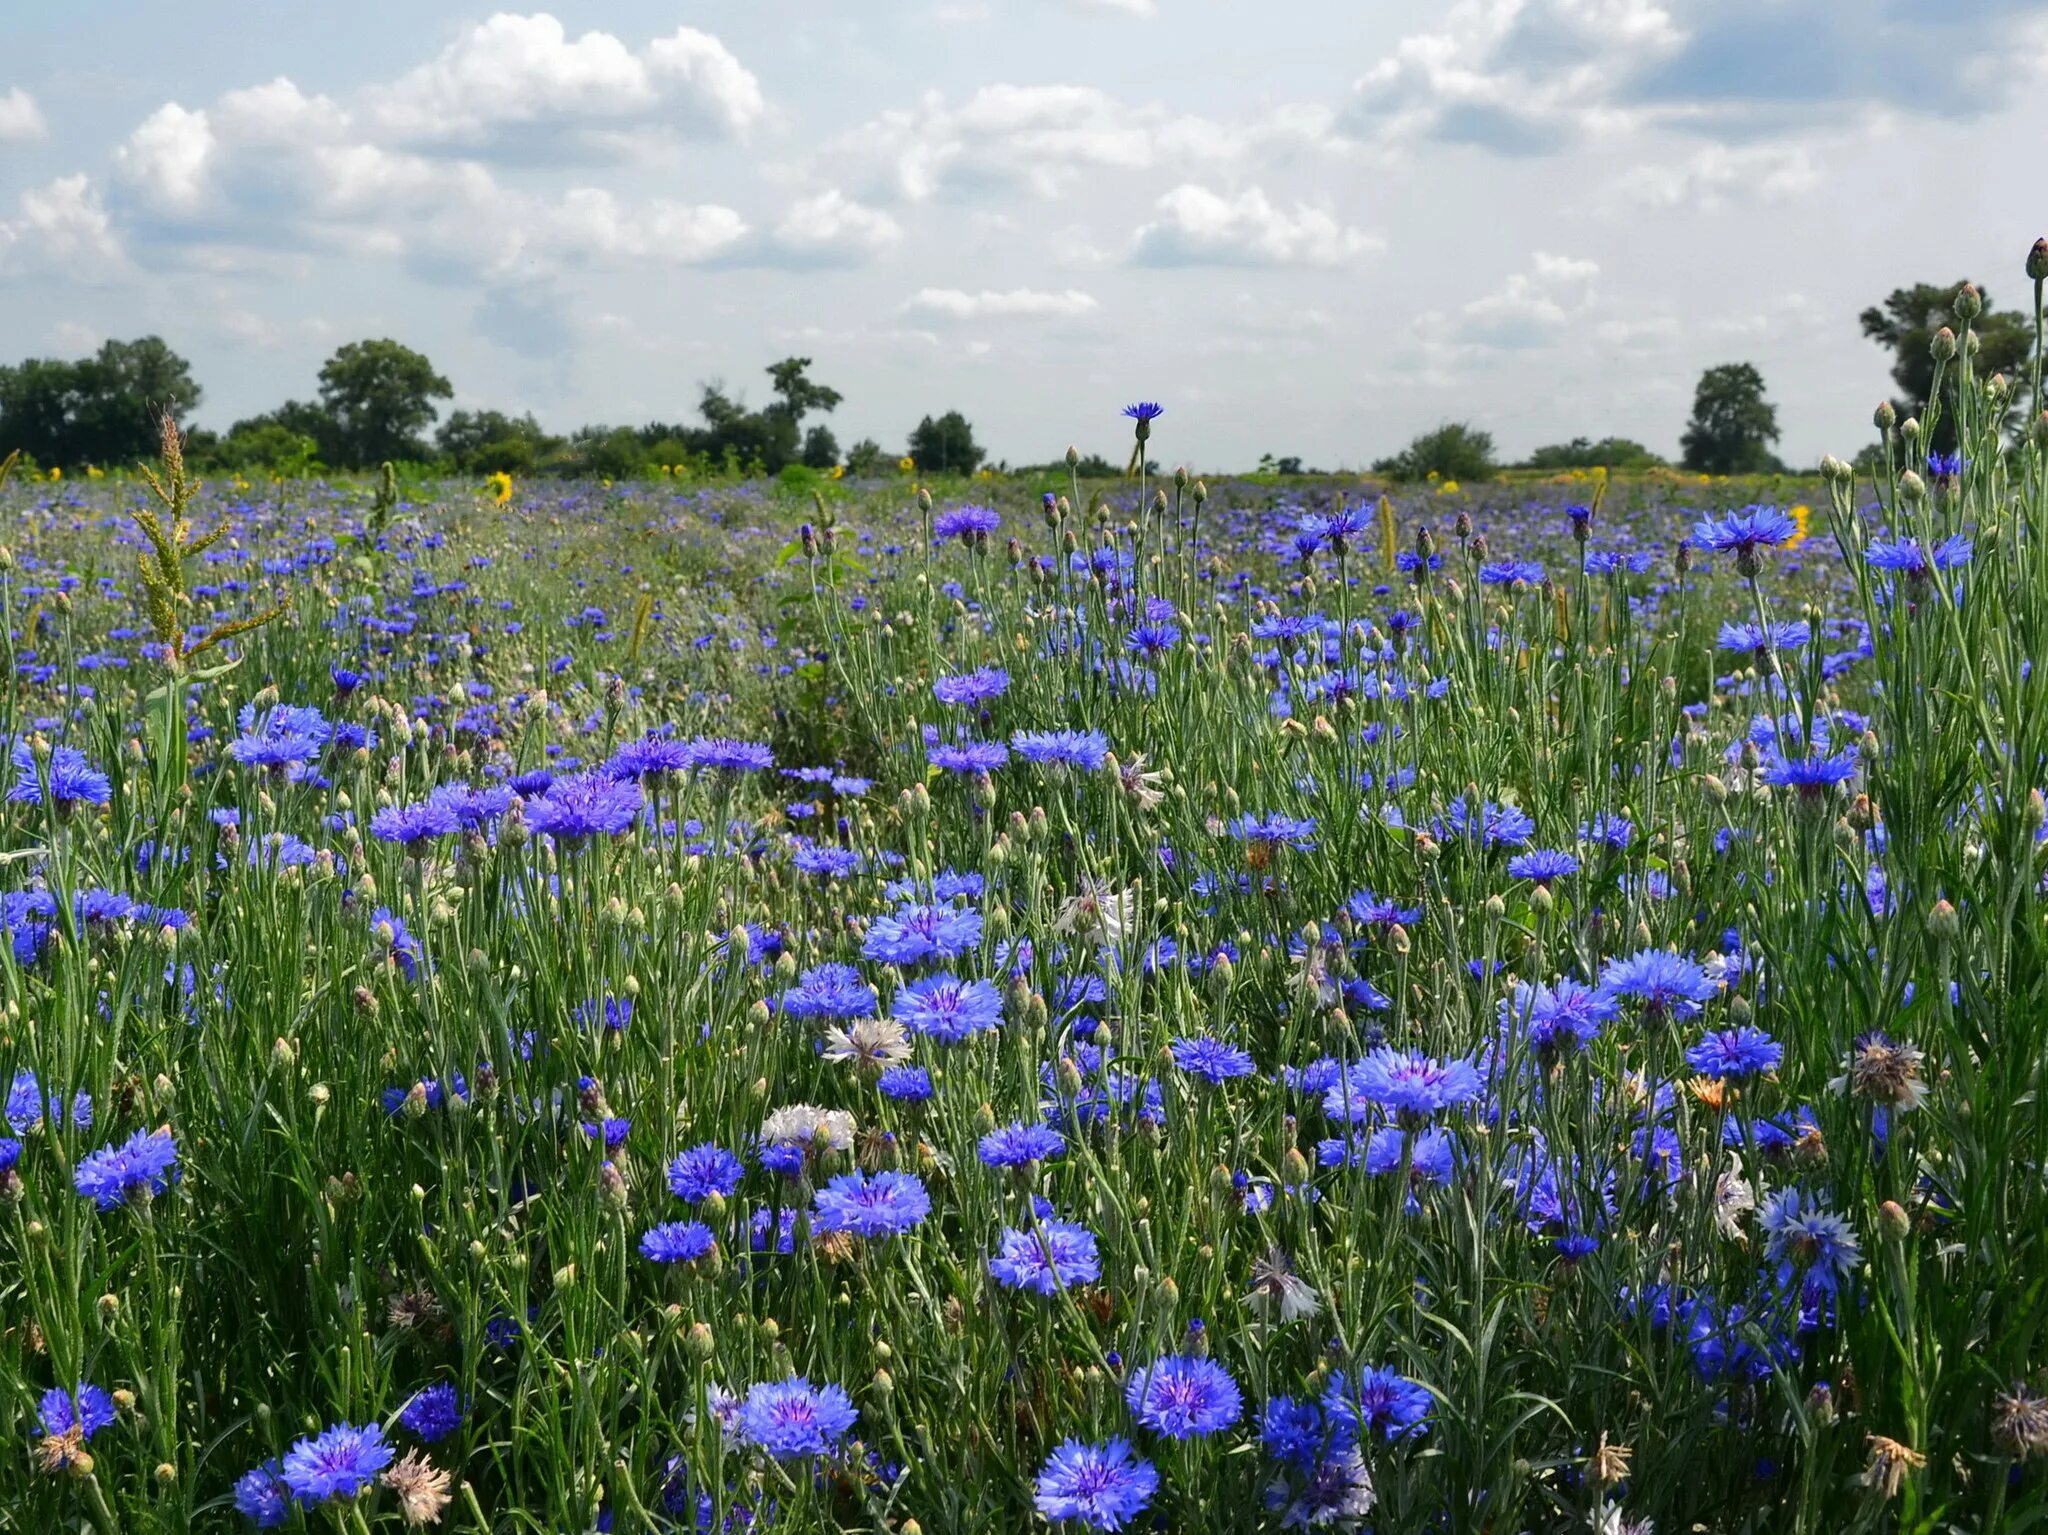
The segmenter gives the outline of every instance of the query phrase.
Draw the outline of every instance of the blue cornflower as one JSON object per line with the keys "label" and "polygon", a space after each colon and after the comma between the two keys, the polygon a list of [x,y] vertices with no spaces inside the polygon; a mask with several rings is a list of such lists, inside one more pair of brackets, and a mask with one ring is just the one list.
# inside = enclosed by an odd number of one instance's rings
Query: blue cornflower
{"label": "blue cornflower", "polygon": [[743,773],[768,771],[773,765],[773,754],[769,745],[730,738],[700,736],[690,741],[687,748],[690,764],[699,770],[737,775]]}
{"label": "blue cornflower", "polygon": [[274,1457],[239,1477],[232,1488],[235,1508],[259,1530],[278,1527],[288,1519],[291,1511],[290,1490],[283,1481],[281,1462]]}
{"label": "blue cornflower", "polygon": [[1165,413],[1163,405],[1149,401],[1140,401],[1123,407],[1121,415],[1142,424],[1156,419]]}
{"label": "blue cornflower", "polygon": [[602,769],[608,776],[621,780],[634,780],[651,784],[682,773],[696,765],[692,743],[670,737],[649,736],[620,747]]}
{"label": "blue cornflower", "polygon": [[1583,1049],[1619,1011],[1618,1004],[1606,993],[1576,980],[1562,979],[1553,984],[1519,982],[1512,998],[1500,1001],[1499,1008],[1503,1022],[1522,1021],[1527,1030],[1530,1043],[1540,1054],[1557,1055]]}
{"label": "blue cornflower", "polygon": [[675,1196],[690,1203],[700,1203],[713,1196],[730,1197],[737,1189],[744,1173],[744,1165],[736,1155],[714,1142],[706,1142],[681,1152],[670,1162],[667,1175],[668,1187]]}
{"label": "blue cornflower", "polygon": [[296,769],[318,756],[332,735],[332,727],[316,709],[279,704],[259,713],[252,704],[245,704],[238,714],[238,726],[243,734],[226,748],[230,758],[247,766],[260,767],[276,772]]}
{"label": "blue cornflower", "polygon": [[825,1017],[848,1020],[870,1017],[874,1014],[877,998],[873,989],[853,966],[838,962],[829,962],[801,973],[797,985],[784,994],[781,1005],[784,1012],[794,1017]]}
{"label": "blue cornflower", "polygon": [[1425,1433],[1435,1400],[1427,1388],[1387,1367],[1368,1367],[1350,1371],[1334,1371],[1321,1401],[1332,1421],[1364,1437],[1377,1429],[1388,1442]]}
{"label": "blue cornflower", "polygon": [[982,704],[1006,692],[1010,681],[1008,673],[1001,668],[983,667],[964,674],[936,678],[932,685],[933,695],[940,702],[956,706],[972,706]]}
{"label": "blue cornflower", "polygon": [[978,1156],[985,1165],[998,1168],[1016,1167],[1057,1157],[1063,1152],[1065,1141],[1059,1132],[1040,1124],[1017,1123],[985,1133],[978,1141]]}
{"label": "blue cornflower", "polygon": [[1533,586],[1541,583],[1545,576],[1544,566],[1534,560],[1506,559],[1482,563],[1479,569],[1479,580],[1486,585],[1511,585],[1518,582]]}
{"label": "blue cornflower", "polygon": [[1742,1025],[1709,1032],[1685,1053],[1688,1064],[1706,1076],[1721,1078],[1739,1078],[1775,1070],[1783,1059],[1783,1046],[1764,1031],[1752,1025]]}
{"label": "blue cornflower", "polygon": [[935,1085],[929,1071],[920,1065],[900,1065],[884,1070],[876,1079],[876,1088],[883,1096],[900,1103],[918,1104],[928,1101],[935,1093]]}
{"label": "blue cornflower", "polygon": [[1185,1071],[1216,1085],[1232,1079],[1251,1075],[1255,1069],[1254,1060],[1248,1052],[1219,1040],[1205,1037],[1182,1037],[1173,1042],[1174,1063]]}
{"label": "blue cornflower", "polygon": [[585,774],[554,782],[544,795],[527,803],[526,818],[533,830],[573,846],[594,835],[618,835],[627,831],[645,803],[639,785],[595,774]]}
{"label": "blue cornflower", "polygon": [[299,1503],[311,1504],[356,1497],[372,1487],[379,1473],[393,1461],[393,1450],[384,1442],[382,1426],[374,1423],[358,1427],[344,1423],[332,1426],[315,1436],[296,1440],[282,1462],[281,1477]]}
{"label": "blue cornflower", "polygon": [[396,965],[408,982],[415,979],[418,965],[424,949],[402,919],[388,908],[379,906],[371,914],[370,929],[379,939],[390,962]]}
{"label": "blue cornflower", "polygon": [[460,824],[455,807],[442,798],[433,796],[424,801],[404,807],[388,807],[375,813],[371,823],[372,834],[380,840],[403,845],[408,852],[417,853],[434,838],[455,834]]}
{"label": "blue cornflower", "polygon": [[1853,778],[1860,767],[1857,753],[1853,748],[1832,756],[1818,755],[1792,759],[1777,754],[1763,767],[1760,776],[1764,783],[1777,787],[1792,789],[1803,799],[1818,799]]}
{"label": "blue cornflower", "polygon": [[891,1016],[914,1032],[948,1044],[956,1044],[977,1033],[998,1028],[1002,1023],[1003,995],[987,980],[964,980],[951,974],[941,973],[906,985],[897,992],[891,1004]]}
{"label": "blue cornflower", "polygon": [[1394,900],[1378,897],[1371,889],[1356,891],[1345,900],[1344,909],[1354,922],[1366,926],[1390,927],[1396,925],[1411,926],[1419,922],[1423,914],[1421,908],[1404,907]]}
{"label": "blue cornflower", "polygon": [[1096,1446],[1069,1437],[1051,1453],[1035,1481],[1035,1505],[1039,1513],[1052,1522],[1072,1520],[1091,1530],[1118,1531],[1148,1507],[1158,1487],[1158,1470],[1148,1461],[1135,1455],[1128,1441],[1118,1437]]}
{"label": "blue cornflower", "polygon": [[53,747],[40,773],[32,750],[27,742],[16,742],[10,755],[18,774],[7,796],[10,802],[37,805],[43,804],[43,778],[47,776],[50,799],[54,808],[64,813],[77,804],[107,805],[112,794],[110,777],[94,768],[79,749],[66,746]]}
{"label": "blue cornflower", "polygon": [[39,1425],[42,1441],[36,1450],[46,1469],[55,1470],[68,1466],[85,1442],[115,1421],[116,1408],[109,1394],[93,1383],[81,1382],[72,1393],[57,1387],[43,1393],[39,1401]]}
{"label": "blue cornflower", "polygon": [[658,1224],[644,1233],[639,1244],[640,1253],[652,1262],[668,1265],[694,1263],[707,1257],[716,1249],[716,1238],[710,1227],[700,1221],[680,1221]]}
{"label": "blue cornflower", "polygon": [[1055,770],[1070,769],[1086,772],[1097,770],[1102,766],[1109,749],[1108,739],[1101,732],[1066,730],[1024,731],[1012,735],[1011,744],[1018,756],[1029,762]]}
{"label": "blue cornflower", "polygon": [[1440,835],[1447,837],[1477,838],[1486,845],[1518,847],[1527,842],[1535,833],[1535,822],[1517,806],[1483,801],[1476,810],[1468,806],[1462,795],[1452,800],[1438,826]]}
{"label": "blue cornflower", "polygon": [[177,1175],[178,1150],[168,1127],[153,1131],[138,1130],[125,1142],[102,1148],[82,1158],[74,1170],[74,1184],[79,1194],[94,1200],[100,1209],[111,1210],[131,1200],[145,1201],[165,1191]]}
{"label": "blue cornflower", "polygon": [[1282,1395],[1269,1398],[1261,1412],[1260,1439],[1268,1454],[1277,1461],[1304,1470],[1311,1468],[1331,1442],[1332,1436],[1326,1429],[1322,1412],[1314,1403]]}
{"label": "blue cornflower", "polygon": [[428,1386],[414,1395],[400,1412],[399,1421],[407,1430],[426,1443],[435,1443],[459,1429],[467,1416],[467,1407],[456,1385],[445,1381]]}
{"label": "blue cornflower", "polygon": [[1781,651],[1799,649],[1809,643],[1811,636],[1810,626],[1802,620],[1773,623],[1766,627],[1753,621],[1723,623],[1718,633],[1718,643],[1721,649],[1752,652],[1761,655],[1774,648]]}
{"label": "blue cornflower", "polygon": [[1157,622],[1138,625],[1126,633],[1124,641],[1125,648],[1133,653],[1155,658],[1172,649],[1181,639],[1181,629],[1173,622]]}
{"label": "blue cornflower", "polygon": [[1911,578],[1925,580],[1933,571],[1947,571],[1967,563],[1973,555],[1973,543],[1966,535],[1956,534],[1944,538],[1931,545],[1917,538],[1873,541],[1866,550],[1866,560],[1873,567],[1904,574]]}
{"label": "blue cornflower", "polygon": [[1780,508],[1764,505],[1751,505],[1738,512],[1700,521],[1694,525],[1692,540],[1697,547],[1717,552],[1737,554],[1739,559],[1753,561],[1758,549],[1788,543],[1798,536],[1799,530],[1795,520]]}
{"label": "blue cornflower", "polygon": [[1630,956],[1610,959],[1601,972],[1600,988],[1612,997],[1632,997],[1641,1002],[1647,1015],[1689,1017],[1700,1011],[1700,1004],[1716,996],[1720,987],[1696,961],[1664,950],[1646,949]]}
{"label": "blue cornflower", "polygon": [[792,854],[792,865],[803,873],[825,879],[844,879],[860,871],[863,863],[862,856],[854,850],[835,846],[813,845],[799,848]]}
{"label": "blue cornflower", "polygon": [[1765,1236],[1765,1257],[1780,1265],[1781,1277],[1788,1281],[1799,1274],[1805,1282],[1831,1292],[1861,1263],[1860,1245],[1850,1224],[1795,1187],[1786,1187],[1767,1199],[1759,1214],[1759,1225]]}
{"label": "blue cornflower", "polygon": [[1005,1227],[1000,1236],[998,1254],[989,1260],[990,1275],[1005,1286],[1051,1296],[1066,1287],[1092,1282],[1100,1278],[1100,1265],[1095,1236],[1082,1225],[1049,1219],[1034,1231]]}
{"label": "blue cornflower", "polygon": [[858,1170],[837,1176],[815,1195],[814,1227],[822,1232],[844,1232],[865,1238],[885,1238],[900,1235],[921,1223],[931,1211],[931,1199],[922,1180],[913,1174],[891,1170],[870,1176]]}
{"label": "blue cornflower", "polygon": [[1579,826],[1578,835],[1579,841],[1600,843],[1616,851],[1625,850],[1631,843],[1634,833],[1633,824],[1624,818],[1602,814]]}
{"label": "blue cornflower", "polygon": [[740,1429],[747,1440],[776,1459],[832,1454],[859,1417],[844,1389],[832,1383],[815,1389],[802,1375],[786,1380],[751,1386],[739,1414]]}
{"label": "blue cornflower", "polygon": [[1176,1440],[1218,1432],[1236,1422],[1242,1411],[1242,1397],[1236,1382],[1224,1367],[1206,1356],[1169,1355],[1134,1373],[1126,1384],[1125,1399],[1140,1424]]}
{"label": "blue cornflower", "polygon": [[1001,742],[964,740],[951,743],[935,741],[927,745],[927,761],[944,771],[968,775],[990,772],[1007,764],[1010,750]]}
{"label": "blue cornflower", "polygon": [[1241,815],[1229,825],[1229,835],[1256,848],[1270,848],[1279,844],[1298,849],[1312,849],[1316,823],[1313,819],[1270,814],[1261,816]]}
{"label": "blue cornflower", "polygon": [[1512,877],[1529,879],[1541,886],[1579,872],[1580,864],[1575,855],[1560,850],[1534,849],[1511,856],[1507,864],[1507,871]]}
{"label": "blue cornflower", "polygon": [[938,542],[956,537],[965,545],[985,539],[1001,526],[1001,518],[993,508],[975,505],[965,505],[940,512],[934,519],[932,532]]}
{"label": "blue cornflower", "polygon": [[983,925],[980,913],[951,906],[912,905],[901,907],[896,913],[874,918],[862,943],[863,958],[902,966],[933,957],[950,958],[980,946]]}
{"label": "blue cornflower", "polygon": [[1401,1051],[1382,1046],[1352,1067],[1347,1081],[1334,1084],[1325,1095],[1325,1110],[1333,1120],[1357,1122],[1369,1118],[1372,1105],[1391,1110],[1405,1125],[1418,1126],[1436,1112],[1471,1101],[1481,1093],[1482,1083],[1474,1063],[1460,1059],[1438,1061],[1414,1051]]}
{"label": "blue cornflower", "polygon": [[1297,530],[1315,545],[1327,544],[1338,554],[1343,554],[1353,540],[1371,531],[1373,521],[1371,512],[1364,505],[1340,503],[1327,513],[1303,515],[1297,522]]}

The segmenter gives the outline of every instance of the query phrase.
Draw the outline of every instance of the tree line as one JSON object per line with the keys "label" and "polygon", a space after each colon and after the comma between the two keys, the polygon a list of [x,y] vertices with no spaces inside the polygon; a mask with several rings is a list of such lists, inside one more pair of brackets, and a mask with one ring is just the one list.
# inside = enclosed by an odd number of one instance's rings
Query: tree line
{"label": "tree line", "polygon": [[[323,469],[362,470],[387,462],[431,464],[463,472],[628,477],[659,468],[740,475],[780,473],[792,465],[864,475],[907,456],[921,472],[971,474],[987,460],[969,422],[957,409],[922,418],[899,455],[866,438],[843,450],[824,420],[843,402],[841,392],[810,377],[811,358],[788,357],[766,368],[772,399],[754,409],[718,381],[701,386],[696,421],[657,421],[635,426],[587,425],[565,435],[550,434],[533,416],[490,409],[439,411],[453,387],[424,355],[394,340],[373,338],[343,345],[320,367],[316,395],[234,423],[223,433],[195,427],[189,434],[187,457],[215,471],[301,475]],[[153,454],[163,412],[184,424],[204,397],[187,361],[158,336],[109,341],[85,359],[29,359],[0,369],[0,458],[15,450],[44,468],[126,467]],[[1706,368],[1698,382],[1677,463],[1688,470],[1719,474],[1777,472],[1778,418],[1758,368],[1746,361]],[[1902,287],[1858,316],[1862,333],[1891,353],[1901,419],[1918,411],[1933,384],[1932,338],[1949,320],[1958,283]],[[1445,422],[1372,467],[1395,479],[1483,479],[1501,468],[1491,433],[1468,422]],[[1650,468],[1667,461],[1641,443],[1618,437],[1580,437],[1536,449],[1521,466],[1541,470]],[[1994,308],[1987,294],[1972,328],[1983,372],[2019,370],[2033,345],[2031,317]],[[1299,459],[1266,454],[1257,469],[1272,475],[1306,474]]]}
{"label": "tree line", "polygon": [[[822,417],[841,405],[842,393],[809,377],[811,358],[788,357],[768,367],[772,399],[753,410],[719,382],[701,388],[695,422],[652,422],[637,427],[588,425],[563,436],[547,432],[533,416],[488,409],[456,410],[441,420],[440,403],[453,397],[452,386],[426,356],[392,339],[372,339],[342,345],[320,368],[314,399],[293,399],[220,432],[194,427],[187,435],[187,459],[216,471],[306,474],[324,469],[363,470],[388,462],[436,465],[468,473],[545,473],[622,478],[659,468],[738,474],[778,474],[791,465],[869,473],[907,455],[926,473],[972,474],[986,458],[967,419],[957,410],[924,416],[900,455],[867,438],[843,450]],[[158,336],[110,341],[82,360],[32,359],[0,369],[0,458],[16,450],[41,467],[121,469],[153,455],[163,413],[184,424],[204,397],[187,361]]]}

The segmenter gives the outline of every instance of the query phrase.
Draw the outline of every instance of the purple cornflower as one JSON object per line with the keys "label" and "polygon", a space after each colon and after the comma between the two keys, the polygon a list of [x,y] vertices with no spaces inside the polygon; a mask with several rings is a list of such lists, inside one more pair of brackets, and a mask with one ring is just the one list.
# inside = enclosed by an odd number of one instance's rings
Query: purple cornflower
{"label": "purple cornflower", "polygon": [[297,769],[318,755],[332,736],[332,727],[316,709],[279,704],[259,713],[252,704],[245,704],[237,716],[241,736],[227,747],[228,756],[246,766],[259,767],[276,772]]}
{"label": "purple cornflower", "polygon": [[1229,836],[1256,849],[1270,849],[1281,844],[1296,849],[1312,849],[1316,823],[1313,819],[1271,814],[1260,816],[1242,815],[1228,825]]}
{"label": "purple cornflower", "polygon": [[921,1223],[930,1212],[931,1202],[923,1181],[913,1174],[890,1170],[869,1176],[857,1170],[838,1176],[815,1194],[814,1227],[822,1232],[845,1232],[865,1238],[884,1238],[900,1235]]}
{"label": "purple cornflower", "polygon": [[983,924],[979,913],[950,906],[910,905],[903,906],[894,914],[874,918],[863,941],[862,954],[867,959],[898,965],[909,965],[930,957],[951,958],[980,946]]}
{"label": "purple cornflower", "polygon": [[942,973],[908,984],[896,993],[891,1006],[891,1016],[914,1032],[954,1045],[980,1032],[996,1029],[1002,1024],[1003,995],[988,980],[968,980]]}
{"label": "purple cornflower", "polygon": [[1478,1098],[1483,1087],[1476,1066],[1466,1059],[1436,1060],[1418,1053],[1381,1046],[1353,1067],[1348,1080],[1335,1083],[1325,1095],[1325,1112],[1335,1120],[1355,1122],[1368,1118],[1371,1105],[1387,1108],[1407,1127],[1418,1127],[1436,1112]]}
{"label": "purple cornflower", "polygon": [[279,1459],[273,1458],[239,1477],[233,1486],[233,1498],[236,1509],[258,1530],[276,1528],[288,1520],[291,1510],[290,1490],[282,1479],[282,1468]]}
{"label": "purple cornflower", "polygon": [[1781,1266],[1781,1278],[1788,1280],[1802,1274],[1804,1282],[1831,1292],[1861,1263],[1860,1245],[1849,1223],[1794,1186],[1777,1191],[1763,1204],[1758,1223],[1765,1236],[1765,1257]]}
{"label": "purple cornflower", "polygon": [[1752,1025],[1742,1025],[1709,1032],[1685,1053],[1688,1064],[1706,1076],[1720,1078],[1739,1078],[1775,1070],[1783,1059],[1783,1046],[1764,1031]]}
{"label": "purple cornflower", "polygon": [[102,1148],[81,1159],[74,1170],[74,1183],[79,1195],[93,1199],[99,1208],[108,1211],[130,1201],[144,1202],[165,1191],[177,1175],[178,1150],[169,1128],[137,1131],[124,1142]]}
{"label": "purple cornflower", "polygon": [[617,780],[595,774],[583,774],[553,783],[544,796],[528,803],[525,816],[533,830],[553,837],[557,841],[574,847],[594,835],[619,835],[628,830],[644,804],[641,790],[634,782]]}
{"label": "purple cornflower", "polygon": [[1242,1412],[1242,1394],[1230,1373],[1211,1358],[1194,1355],[1169,1355],[1132,1374],[1126,1385],[1125,1398],[1138,1422],[1172,1439],[1183,1439],[1215,1433],[1235,1423]]}
{"label": "purple cornflower", "polygon": [[639,1246],[641,1254],[652,1262],[666,1265],[696,1263],[716,1250],[716,1240],[710,1226],[698,1221],[678,1221],[656,1225],[643,1234]]}
{"label": "purple cornflower", "polygon": [[332,1499],[351,1499],[367,1491],[395,1456],[384,1440],[382,1426],[373,1423],[358,1427],[344,1423],[329,1427],[320,1434],[295,1441],[282,1461],[281,1478],[299,1503],[319,1504]]}
{"label": "purple cornflower", "polygon": [[1604,992],[1576,980],[1562,979],[1551,985],[1520,982],[1512,999],[1504,999],[1498,1004],[1503,1022],[1522,1020],[1526,1025],[1530,1045],[1541,1054],[1558,1055],[1583,1049],[1619,1011],[1618,1004]]}
{"label": "purple cornflower", "polygon": [[1323,1406],[1333,1422],[1363,1437],[1377,1429],[1388,1442],[1425,1433],[1435,1400],[1426,1387],[1387,1367],[1364,1367],[1351,1372],[1335,1371],[1322,1397]]}
{"label": "purple cornflower", "polygon": [[803,971],[797,985],[783,995],[781,1004],[783,1012],[796,1017],[826,1017],[844,1020],[853,1020],[873,1016],[878,1001],[874,990],[853,966],[839,962],[830,962]]}
{"label": "purple cornflower", "polygon": [[1071,1438],[1062,1442],[1050,1455],[1035,1480],[1035,1507],[1050,1522],[1073,1520],[1090,1530],[1119,1531],[1148,1507],[1158,1487],[1158,1471],[1149,1461],[1135,1455],[1128,1441],[1116,1437],[1096,1446]]}
{"label": "purple cornflower", "polygon": [[832,1454],[859,1417],[845,1391],[834,1383],[815,1388],[802,1376],[751,1386],[739,1414],[739,1428],[747,1440],[778,1460]]}
{"label": "purple cornflower", "polygon": [[687,748],[690,765],[699,770],[735,775],[769,770],[774,765],[771,748],[765,744],[722,737],[700,737],[690,740]]}
{"label": "purple cornflower", "polygon": [[695,765],[692,743],[661,736],[649,736],[620,747],[604,765],[603,772],[616,779],[655,783],[673,775],[679,775]]}
{"label": "purple cornflower", "polygon": [[952,743],[934,742],[927,745],[927,758],[930,764],[945,771],[968,775],[990,772],[1007,764],[1010,755],[1007,747],[1001,742],[966,740]]}
{"label": "purple cornflower", "polygon": [[1051,1296],[1064,1288],[1095,1281],[1100,1277],[1100,1264],[1095,1236],[1082,1225],[1049,1219],[1035,1230],[1004,1228],[999,1239],[999,1252],[989,1260],[990,1275],[1005,1286]]}
{"label": "purple cornflower", "polygon": [[1771,623],[1768,628],[1753,621],[1723,623],[1718,633],[1718,644],[1722,649],[1750,652],[1760,657],[1772,650],[1797,650],[1810,642],[1811,629],[1804,620]]}

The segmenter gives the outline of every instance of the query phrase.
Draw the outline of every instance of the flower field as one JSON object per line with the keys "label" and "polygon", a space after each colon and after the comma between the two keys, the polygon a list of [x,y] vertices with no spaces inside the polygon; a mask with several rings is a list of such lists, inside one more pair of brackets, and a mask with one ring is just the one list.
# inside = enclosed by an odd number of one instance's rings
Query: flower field
{"label": "flower field", "polygon": [[[1436,488],[1155,478],[836,481],[807,498],[758,484],[193,486],[170,446],[150,477],[6,486],[0,989],[0,1526],[29,1530],[949,1531],[2026,1530],[2048,1516],[2048,1105],[2042,789],[2048,764],[2048,446],[2037,382],[1975,379],[1964,312],[1921,420],[1880,419],[1875,456],[1779,483],[1595,476]],[[1132,406],[1137,462],[1185,455],[1169,404]]]}

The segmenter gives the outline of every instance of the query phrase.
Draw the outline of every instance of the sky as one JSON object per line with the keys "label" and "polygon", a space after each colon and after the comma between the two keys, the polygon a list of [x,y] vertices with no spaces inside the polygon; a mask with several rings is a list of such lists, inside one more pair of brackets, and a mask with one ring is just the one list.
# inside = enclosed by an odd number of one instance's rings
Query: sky
{"label": "sky", "polygon": [[2000,304],[2023,301],[2025,250],[2048,226],[2048,0],[925,0],[568,0],[521,12],[419,0],[5,0],[0,53],[0,358],[81,355],[107,338],[159,333],[194,363],[210,427],[313,393],[320,362],[344,341],[388,334],[426,353],[454,385],[453,407],[533,411],[547,427],[689,419],[706,381],[765,402],[767,364],[796,353],[846,396],[833,429],[896,449],[922,414],[962,409],[995,458],[1043,463],[1073,445],[1123,458],[1128,400],[1163,401],[1152,452],[1199,469],[1248,468],[1263,452],[1360,467],[1444,419],[1485,426],[1508,456],[1577,435],[1624,435],[1673,455],[1702,368],[1745,359],[1762,369],[1792,463],[1860,446],[1889,377],[1856,315],[1900,284],[1973,278]]}

